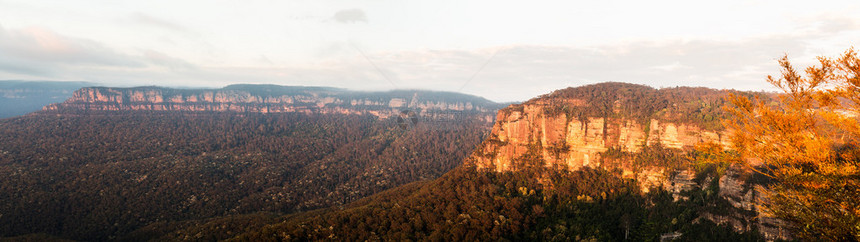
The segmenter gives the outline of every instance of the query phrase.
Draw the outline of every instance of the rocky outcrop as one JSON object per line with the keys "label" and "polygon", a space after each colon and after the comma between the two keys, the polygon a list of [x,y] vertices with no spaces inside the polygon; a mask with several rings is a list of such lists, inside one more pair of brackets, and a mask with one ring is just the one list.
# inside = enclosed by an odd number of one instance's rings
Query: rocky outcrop
{"label": "rocky outcrop", "polygon": [[[749,182],[750,177],[756,175],[749,171],[745,171],[742,167],[733,166],[728,168],[725,174],[718,179],[719,189],[719,195],[724,198],[734,207],[744,211],[750,211],[749,214],[738,216],[738,214],[726,215],[709,215],[708,219],[721,223],[726,223],[731,224],[737,231],[750,230],[754,227],[764,235],[767,239],[774,240],[778,239],[787,240],[791,238],[789,233],[785,230],[786,224],[784,221],[768,216],[762,216],[758,214],[759,208],[758,203],[761,198],[759,192],[765,189],[762,185]],[[759,223],[749,223],[748,221],[759,219]]]}
{"label": "rocky outcrop", "polygon": [[219,89],[176,89],[157,87],[116,88],[104,87],[86,87],[75,91],[71,98],[62,103],[52,104],[44,107],[43,111],[114,111],[133,110],[203,112],[208,111],[225,112],[283,113],[288,112],[330,114],[369,114],[384,118],[400,116],[405,112],[413,112],[423,117],[439,119],[449,119],[460,114],[479,114],[480,119],[491,122],[493,114],[500,106],[483,98],[454,93],[419,91],[357,92],[334,88],[316,87],[293,87],[269,85],[234,85]]}
{"label": "rocky outcrop", "polygon": [[[586,167],[621,171],[623,177],[637,180],[644,193],[656,187],[672,192],[676,200],[683,199],[680,192],[692,189],[702,189],[702,185],[693,181],[696,173],[690,164],[640,164],[627,160],[604,159],[608,151],[621,152],[629,154],[639,152],[644,148],[658,146],[677,151],[690,151],[697,143],[712,142],[727,148],[731,145],[729,138],[730,131],[719,128],[706,128],[694,119],[681,122],[679,116],[705,117],[710,114],[698,114],[680,113],[678,107],[693,104],[706,108],[720,104],[703,102],[697,97],[692,97],[685,103],[683,98],[663,99],[649,97],[664,94],[650,89],[627,95],[663,103],[650,112],[630,111],[631,107],[623,104],[635,103],[625,99],[624,95],[611,95],[595,102],[595,98],[578,98],[576,94],[613,93],[627,85],[605,84],[604,87],[583,87],[578,89],[561,91],[507,107],[499,111],[489,137],[468,160],[478,169],[498,172],[517,171],[529,166],[536,166],[551,169],[577,170]],[[756,196],[755,185],[750,185],[740,174],[750,175],[735,166],[718,180],[721,197],[725,198],[739,212],[730,216],[707,214],[703,218],[720,223],[729,223],[739,231],[749,231],[754,227],[769,239],[789,239],[788,234],[781,229],[781,221],[771,218],[757,217]],[[710,93],[720,93],[717,89]]]}
{"label": "rocky outcrop", "polygon": [[[729,145],[725,132],[704,129],[692,124],[665,122],[653,118],[645,122],[615,117],[587,117],[583,119],[576,119],[564,113],[551,113],[547,111],[554,105],[538,100],[534,100],[527,103],[506,108],[499,112],[488,140],[478,152],[475,161],[477,168],[490,169],[500,172],[516,169],[516,160],[530,149],[535,149],[543,157],[544,165],[548,167],[562,167],[569,170],[576,170],[582,167],[601,167],[601,154],[611,148],[615,148],[631,152],[638,152],[643,146],[660,144],[665,147],[679,149],[691,147],[700,142],[715,142],[725,146]],[[644,170],[648,180],[652,180],[662,172]],[[581,101],[572,100],[568,103],[584,105]]]}

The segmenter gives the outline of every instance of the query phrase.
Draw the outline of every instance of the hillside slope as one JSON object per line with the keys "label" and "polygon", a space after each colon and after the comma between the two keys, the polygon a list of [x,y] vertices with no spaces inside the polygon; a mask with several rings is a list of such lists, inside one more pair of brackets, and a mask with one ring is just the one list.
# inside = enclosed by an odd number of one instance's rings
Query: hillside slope
{"label": "hillside slope", "polygon": [[[0,236],[6,237],[30,234],[43,234],[78,240],[116,240],[143,226],[266,211],[278,215],[344,204],[390,188],[416,181],[433,179],[461,164],[470,151],[483,140],[489,128],[493,103],[467,95],[414,91],[400,91],[381,93],[359,93],[337,90],[338,99],[316,93],[321,88],[308,88],[241,86],[242,91],[223,91],[230,93],[257,93],[258,97],[304,97],[312,101],[277,104],[281,107],[316,107],[307,112],[266,113],[244,110],[239,111],[158,109],[134,110],[130,107],[156,107],[167,104],[156,100],[167,93],[219,96],[222,91],[151,88],[82,88],[63,104],[52,105],[44,111],[21,117],[0,120],[0,194]],[[361,100],[385,100],[385,105],[353,105],[337,101],[320,105],[316,102],[322,100]],[[138,90],[151,90],[132,104],[98,100],[111,95],[118,100],[133,100]],[[416,99],[417,106],[391,107],[392,99]],[[240,100],[228,95],[222,102],[197,103],[193,105],[222,105]],[[85,99],[86,93],[112,93]],[[103,107],[123,107],[113,112]],[[243,106],[248,108],[263,104],[251,103]],[[339,108],[348,112],[325,112]],[[436,106],[422,108],[427,102]]]}

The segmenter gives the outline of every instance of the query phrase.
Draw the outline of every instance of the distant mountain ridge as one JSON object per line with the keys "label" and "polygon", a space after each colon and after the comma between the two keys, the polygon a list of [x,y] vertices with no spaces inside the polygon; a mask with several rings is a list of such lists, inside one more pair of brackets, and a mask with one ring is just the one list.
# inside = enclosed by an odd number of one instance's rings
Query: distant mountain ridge
{"label": "distant mountain ridge", "polygon": [[95,85],[93,83],[83,82],[38,81],[27,81],[7,80],[5,81],[0,81],[0,118],[4,118],[22,115],[39,110],[46,105],[53,103],[60,102],[70,97],[74,91],[82,87]]}
{"label": "distant mountain ridge", "polygon": [[422,117],[438,119],[451,119],[455,115],[462,113],[487,113],[486,121],[491,121],[493,114],[501,105],[480,97],[457,93],[419,90],[399,90],[379,92],[352,91],[338,88],[242,84],[237,84],[218,89],[178,89],[152,86],[125,88],[103,87],[85,87],[74,92],[71,98],[64,102],[44,106],[43,111],[98,111],[113,110],[187,111],[196,112],[206,111],[231,112],[279,113],[369,114],[384,118],[398,116],[408,110]]}

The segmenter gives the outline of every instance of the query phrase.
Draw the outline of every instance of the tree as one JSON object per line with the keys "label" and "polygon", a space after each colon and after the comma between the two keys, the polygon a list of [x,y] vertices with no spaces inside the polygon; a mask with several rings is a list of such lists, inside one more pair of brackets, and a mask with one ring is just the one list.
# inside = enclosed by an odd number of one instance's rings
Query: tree
{"label": "tree", "polygon": [[850,49],[837,59],[818,57],[820,65],[805,68],[806,75],[800,75],[785,56],[778,61],[783,71],[778,79],[768,75],[767,81],[783,91],[770,100],[759,96],[752,98],[738,94],[730,95],[731,104],[726,109],[733,116],[725,122],[727,127],[734,131],[731,138],[735,149],[744,157],[742,163],[751,169],[771,178],[775,181],[763,190],[762,208],[765,213],[792,222],[796,237],[843,241],[860,240],[860,161],[860,123],[857,115],[860,111],[860,59],[854,50]]}

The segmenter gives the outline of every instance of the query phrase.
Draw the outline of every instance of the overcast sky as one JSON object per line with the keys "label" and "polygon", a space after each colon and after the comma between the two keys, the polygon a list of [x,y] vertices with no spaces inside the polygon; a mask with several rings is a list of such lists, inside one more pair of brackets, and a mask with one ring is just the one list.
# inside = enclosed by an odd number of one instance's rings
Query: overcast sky
{"label": "overcast sky", "polygon": [[339,1],[285,1],[263,0],[224,1],[160,0],[132,1],[100,0],[56,1],[28,0],[16,1],[0,0],[0,80],[34,80],[89,81],[111,86],[154,85],[196,87],[219,87],[235,83],[268,83],[284,85],[331,86],[360,90],[421,89],[465,92],[497,101],[520,101],[561,88],[605,81],[618,81],[645,84],[656,87],[701,86],[747,90],[767,90],[766,75],[778,73],[776,59],[786,54],[798,65],[812,65],[815,56],[836,56],[860,41],[860,1],[770,1],[748,0],[696,1],[447,1],[361,0]]}

